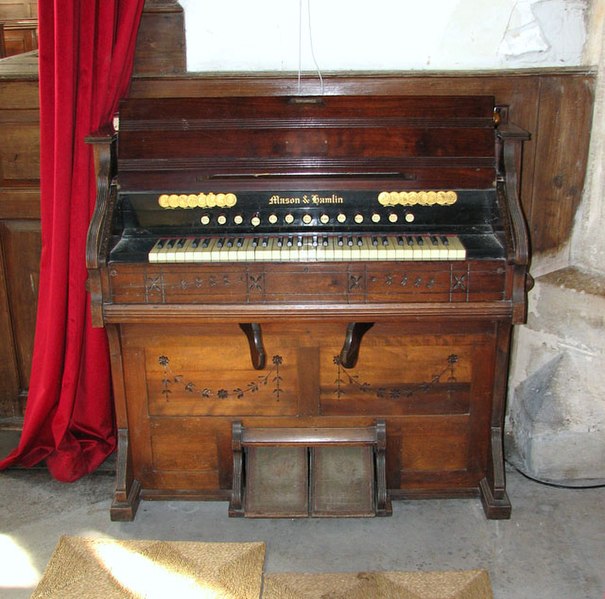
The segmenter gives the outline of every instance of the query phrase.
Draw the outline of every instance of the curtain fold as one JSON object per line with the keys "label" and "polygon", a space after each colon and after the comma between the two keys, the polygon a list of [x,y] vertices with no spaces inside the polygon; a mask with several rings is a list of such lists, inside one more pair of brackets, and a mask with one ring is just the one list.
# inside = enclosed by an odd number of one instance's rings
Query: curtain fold
{"label": "curtain fold", "polygon": [[86,291],[85,243],[88,226],[94,208],[96,186],[91,148],[84,142],[85,136],[111,122],[120,98],[127,92],[133,63],[136,37],[144,0],[38,0],[41,146],[41,202],[42,248],[36,329],[29,391],[22,434],[18,448],[0,462],[0,470],[16,464],[29,467],[45,459],[52,476],[61,481],[73,481],[94,470],[114,451],[116,443],[115,423],[111,398],[109,357],[105,330],[91,328],[89,298]]}

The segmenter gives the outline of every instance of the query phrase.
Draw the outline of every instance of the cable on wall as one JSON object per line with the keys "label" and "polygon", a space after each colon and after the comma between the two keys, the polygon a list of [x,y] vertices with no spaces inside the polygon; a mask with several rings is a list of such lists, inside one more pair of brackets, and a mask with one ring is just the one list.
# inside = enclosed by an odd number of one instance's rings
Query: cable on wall
{"label": "cable on wall", "polygon": [[[324,83],[321,71],[316,58],[314,49],[311,16],[311,0],[307,0],[307,13],[308,35],[311,56],[320,82],[320,95],[324,95]],[[299,0],[299,42],[298,83],[298,93],[301,94],[302,59],[303,19],[303,4],[304,0]]]}

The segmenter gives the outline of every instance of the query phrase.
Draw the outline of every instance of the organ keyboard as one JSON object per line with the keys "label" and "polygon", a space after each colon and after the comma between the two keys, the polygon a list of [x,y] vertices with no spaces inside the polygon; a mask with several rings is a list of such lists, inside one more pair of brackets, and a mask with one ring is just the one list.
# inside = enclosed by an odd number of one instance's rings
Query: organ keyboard
{"label": "organ keyboard", "polygon": [[252,429],[339,431],[338,438],[383,418],[386,424],[386,484],[393,498],[480,495],[487,517],[504,518],[511,514],[504,481],[502,437],[510,330],[525,318],[528,253],[527,236],[517,193],[516,170],[525,133],[508,123],[507,107],[497,107],[490,96],[413,96],[253,97],[128,99],[121,105],[119,134],[93,135],[99,192],[86,246],[93,325],[107,327],[119,432],[117,481],[111,512],[112,519],[133,519],[140,498],[226,499],[246,488],[245,472],[231,460],[233,422]]}
{"label": "organ keyboard", "polygon": [[194,262],[310,262],[350,261],[465,260],[466,250],[457,236],[445,235],[371,235],[341,235],[337,236],[319,235],[306,236],[296,235],[256,237],[227,236],[222,237],[160,238],[149,252],[149,262],[175,263]]}
{"label": "organ keyboard", "polygon": [[[495,198],[488,192],[450,191],[405,192],[406,204],[397,203],[401,194],[394,192],[363,192],[339,191],[328,198],[332,203],[324,205],[299,205],[305,200],[318,203],[325,195],[289,191],[285,197],[300,204],[276,203],[284,197],[270,193],[182,194],[131,194],[123,198],[124,221],[131,224],[123,228],[122,239],[111,252],[113,260],[143,260],[145,251],[149,262],[170,263],[207,262],[286,262],[464,260],[467,256],[475,258],[498,257],[503,253],[503,242],[496,229]],[[407,199],[412,194],[421,198],[421,202]],[[217,198],[208,207],[206,197]],[[125,211],[134,212],[127,217]]]}

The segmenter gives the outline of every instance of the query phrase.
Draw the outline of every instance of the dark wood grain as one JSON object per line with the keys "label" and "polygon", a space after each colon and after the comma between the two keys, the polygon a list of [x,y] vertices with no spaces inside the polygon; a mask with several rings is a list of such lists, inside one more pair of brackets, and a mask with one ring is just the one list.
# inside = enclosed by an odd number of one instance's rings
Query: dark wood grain
{"label": "dark wood grain", "polygon": [[2,275],[0,279],[0,336],[4,341],[2,349],[2,375],[0,385],[0,417],[20,417],[24,412],[30,373],[34,337],[39,275],[39,259],[41,244],[40,228],[39,155],[39,103],[37,80],[37,62],[34,66],[30,55],[3,59],[0,66],[0,175],[0,260],[2,264]]}
{"label": "dark wood grain", "polygon": [[[502,432],[511,323],[522,320],[526,303],[525,276],[528,260],[527,232],[518,198],[516,173],[525,132],[509,124],[505,107],[495,121],[493,97],[361,96],[328,97],[301,103],[280,97],[194,98],[124,102],[121,118],[114,201],[108,201],[109,182],[98,184],[99,197],[88,240],[88,260],[96,319],[109,327],[118,424],[129,435],[118,461],[123,464],[114,499],[113,518],[133,517],[139,496],[222,498],[233,475],[246,478],[244,446],[343,445],[366,443],[357,433],[379,417],[384,419],[382,513],[388,513],[386,486],[396,494],[436,497],[481,494],[487,517],[504,518],[511,514],[504,484]],[[293,169],[308,160],[307,172],[280,172],[284,187],[304,181],[304,189],[314,189],[334,168],[352,190],[382,189],[392,180],[368,169],[377,158],[401,170],[400,162],[418,160],[428,173],[441,173],[444,165],[471,171],[475,160],[489,175],[483,182],[489,192],[475,196],[494,202],[477,222],[472,214],[483,202],[459,205],[469,227],[489,225],[504,247],[500,258],[404,261],[271,262],[186,264],[148,262],[146,253],[112,257],[112,248],[118,241],[128,247],[141,231],[152,230],[157,216],[170,224],[171,211],[144,214],[121,235],[120,223],[130,223],[150,202],[157,207],[157,192],[131,198],[147,178],[175,172],[201,177],[218,163],[233,170],[219,176],[243,176],[238,164],[261,176],[255,185],[272,188],[265,178],[285,152]],[[99,179],[113,177],[110,143],[96,135]],[[255,487],[253,496],[262,498],[260,512],[278,516],[295,513]],[[232,483],[232,513],[240,516],[245,483]],[[244,432],[229,443],[234,422],[240,422]],[[264,480],[261,464],[253,460],[254,480]],[[241,235],[254,234],[247,215]],[[451,187],[461,186],[461,179],[450,180]]]}

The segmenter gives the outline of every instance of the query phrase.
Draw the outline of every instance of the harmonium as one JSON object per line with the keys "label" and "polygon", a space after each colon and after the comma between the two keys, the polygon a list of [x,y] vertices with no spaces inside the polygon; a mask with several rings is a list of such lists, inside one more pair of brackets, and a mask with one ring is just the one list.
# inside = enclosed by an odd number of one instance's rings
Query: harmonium
{"label": "harmonium", "polygon": [[274,517],[389,515],[393,499],[480,497],[487,518],[509,518],[511,509],[505,486],[503,430],[511,328],[525,319],[528,282],[528,238],[518,194],[518,171],[525,132],[508,122],[508,110],[489,96],[364,96],[180,97],[124,100],[119,110],[119,130],[90,136],[94,149],[99,191],[86,246],[93,325],[107,328],[118,430],[117,476],[110,517],[116,520],[133,520],[140,499],[226,500],[233,516]]}

